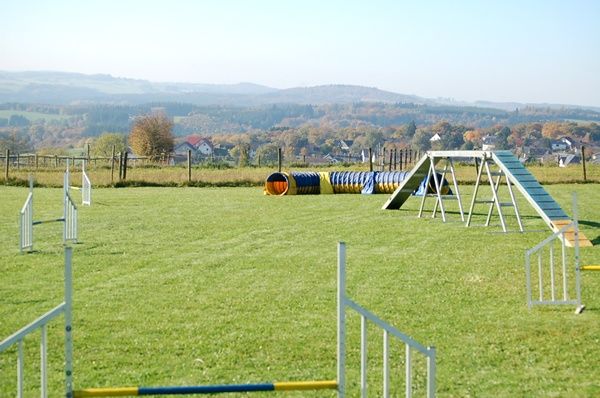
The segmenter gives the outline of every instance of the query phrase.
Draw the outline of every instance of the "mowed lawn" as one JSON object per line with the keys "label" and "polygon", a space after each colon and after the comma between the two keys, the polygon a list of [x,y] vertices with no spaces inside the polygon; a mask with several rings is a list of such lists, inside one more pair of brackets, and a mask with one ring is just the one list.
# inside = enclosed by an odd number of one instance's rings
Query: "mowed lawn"
{"label": "mowed lawn", "polygon": [[[74,380],[76,388],[96,387],[186,385],[336,379],[336,244],[341,240],[347,243],[348,293],[354,300],[420,342],[437,348],[437,394],[442,397],[535,396],[587,397],[600,396],[600,273],[583,274],[583,301],[587,307],[583,315],[575,315],[572,307],[527,309],[524,266],[525,252],[551,234],[548,228],[523,200],[519,201],[527,233],[501,233],[497,217],[491,227],[464,227],[453,210],[448,219],[416,218],[419,200],[412,197],[401,211],[380,210],[388,195],[335,195],[268,197],[258,188],[126,188],[93,190],[93,206],[79,208],[80,243],[74,246]],[[61,224],[35,226],[35,254],[18,254],[18,212],[27,196],[26,188],[0,187],[0,340],[61,302],[63,291],[63,257]],[[600,245],[600,185],[550,185],[546,188],[571,215],[571,192],[577,191],[582,232]],[[63,389],[63,317],[58,318],[49,329],[50,397],[61,396]],[[348,396],[358,397],[360,318],[348,312]],[[39,396],[39,332],[26,340],[26,397]],[[41,188],[35,190],[35,220],[62,216],[61,189]],[[381,333],[372,326],[369,330],[370,394],[381,395]],[[0,355],[0,397],[11,397],[16,390],[16,348]],[[395,341],[392,347],[392,396],[403,395],[403,347]],[[334,391],[280,393],[255,393],[251,396],[334,397]],[[424,396],[424,362],[415,353],[415,391]],[[600,246],[580,250],[583,264],[600,264]],[[474,224],[482,225],[486,208],[480,207]],[[510,228],[517,227],[507,207]],[[468,205],[470,187],[463,191]],[[249,394],[229,394],[238,398]]]}

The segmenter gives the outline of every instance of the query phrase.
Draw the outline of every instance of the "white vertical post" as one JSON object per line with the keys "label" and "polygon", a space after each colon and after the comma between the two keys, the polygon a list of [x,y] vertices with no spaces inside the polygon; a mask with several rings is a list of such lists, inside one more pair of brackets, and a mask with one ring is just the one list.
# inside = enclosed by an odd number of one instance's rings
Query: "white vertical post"
{"label": "white vertical post", "polygon": [[567,265],[566,250],[565,235],[563,232],[561,239],[561,258],[562,262],[563,284],[563,299],[566,300],[568,299],[568,278],[567,271],[568,273]]}
{"label": "white vertical post", "polygon": [[[550,263],[550,268],[551,288],[551,300],[555,302],[555,284],[554,263],[554,241],[551,245],[550,243],[549,251]],[[563,272],[563,280],[566,281],[566,276]]]}
{"label": "white vertical post", "polygon": [[405,373],[406,385],[405,383],[406,389],[405,394],[406,398],[412,397],[412,367],[411,352],[411,348],[409,344],[405,344]]}
{"label": "white vertical post", "polygon": [[532,307],[532,298],[531,277],[531,271],[530,256],[526,253],[525,257],[526,269],[526,288],[527,298],[528,308],[531,309]]}
{"label": "white vertical post", "polygon": [[23,340],[18,340],[18,347],[17,370],[17,398],[23,398],[24,380],[24,365],[23,360],[24,362],[23,349]]}
{"label": "white vertical post", "polygon": [[40,366],[41,372],[40,376],[41,380],[41,398],[47,398],[47,328],[45,323],[41,328],[40,358]]}
{"label": "white vertical post", "polygon": [[63,243],[66,243],[68,238],[69,224],[70,217],[68,215],[68,193],[69,185],[68,164],[69,160],[67,158],[67,170],[63,177],[63,223]]}
{"label": "white vertical post", "polygon": [[431,398],[435,397],[436,384],[435,379],[436,381],[436,352],[435,347],[428,347],[430,355],[427,358],[427,365],[428,369],[427,373],[428,377],[427,392],[427,398]]}
{"label": "white vertical post", "polygon": [[367,320],[365,316],[361,315],[361,398],[367,398],[367,351]]}
{"label": "white vertical post", "polygon": [[383,332],[383,398],[389,398],[390,394],[390,389],[389,385],[390,381],[389,356],[389,335],[388,331],[384,329]]}
{"label": "white vertical post", "polygon": [[539,300],[543,302],[543,274],[542,263],[541,252],[542,251],[538,252],[538,263],[539,283]]}
{"label": "white vertical post", "polygon": [[338,307],[337,315],[338,325],[337,336],[338,340],[337,359],[337,373],[338,395],[339,398],[345,398],[345,290],[345,269],[346,263],[345,242],[338,242],[338,286],[337,295]]}
{"label": "white vertical post", "polygon": [[573,217],[574,227],[575,249],[575,268],[576,272],[575,275],[576,289],[577,311],[583,311],[583,307],[581,301],[581,288],[580,261],[579,244],[578,223],[577,200],[577,196],[575,192],[573,192]]}
{"label": "white vertical post", "polygon": [[65,247],[65,284],[64,288],[65,300],[65,369],[65,376],[66,398],[73,398],[73,352],[72,329],[72,247]]}

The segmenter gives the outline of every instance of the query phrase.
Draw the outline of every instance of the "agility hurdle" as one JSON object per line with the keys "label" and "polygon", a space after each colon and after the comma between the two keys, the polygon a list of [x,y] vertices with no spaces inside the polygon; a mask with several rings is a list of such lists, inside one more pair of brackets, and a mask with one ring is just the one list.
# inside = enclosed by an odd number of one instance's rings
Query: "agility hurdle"
{"label": "agility hurdle", "polygon": [[[423,346],[350,299],[346,294],[346,264],[345,243],[338,242],[337,299],[337,380],[303,381],[294,381],[252,384],[181,386],[93,388],[74,390],[73,381],[72,310],[72,249],[65,246],[65,299],[62,304],[12,335],[0,343],[0,353],[16,342],[20,344],[19,352],[20,357],[17,369],[18,386],[17,397],[22,398],[23,387],[22,341],[25,336],[40,327],[44,327],[47,322],[64,312],[65,316],[65,385],[67,398],[160,395],[208,394],[238,392],[279,391],[336,390],[338,398],[346,398],[346,312],[348,308],[359,314],[361,318],[361,397],[367,397],[367,321],[383,330],[383,396],[387,398],[390,394],[390,337],[397,337],[405,346],[405,397],[412,397],[413,389],[412,377],[413,373],[412,351],[416,351],[424,355],[427,361],[427,398],[435,397],[435,348]],[[46,366],[42,365],[42,386],[46,383]],[[47,391],[44,386],[41,398],[47,398]],[[45,348],[42,348],[42,360],[45,365]],[[43,332],[43,347],[45,347],[45,332]]]}
{"label": "agility hurdle", "polygon": [[[534,247],[528,250],[525,255],[527,302],[530,309],[536,305],[576,305],[575,313],[580,314],[585,307],[581,301],[581,277],[580,272],[590,268],[580,266],[579,237],[579,232],[577,214],[577,200],[575,192],[573,198],[573,221],[565,225],[556,232]],[[574,255],[571,266],[567,258],[566,247],[568,241],[574,242]],[[537,300],[534,296],[532,279],[537,277]],[[555,247],[558,242],[560,249],[560,255],[555,254]],[[536,272],[532,272],[532,261],[537,263]],[[569,291],[574,289],[574,294],[569,294]],[[574,280],[574,286],[569,282]]]}
{"label": "agility hurdle", "polygon": [[69,247],[65,247],[64,291],[64,301],[53,309],[47,312],[32,322],[11,335],[0,343],[0,354],[16,344],[17,346],[17,398],[23,398],[24,382],[24,357],[23,353],[24,339],[38,330],[41,332],[40,353],[40,392],[42,398],[48,398],[47,378],[48,374],[47,369],[47,324],[60,315],[64,313],[65,327],[65,379],[67,395],[72,389],[72,314],[72,249]]}
{"label": "agility hurdle", "polygon": [[46,223],[55,222],[63,222],[63,243],[72,242],[77,242],[77,207],[74,202],[68,191],[68,173],[65,173],[63,179],[63,190],[64,194],[63,205],[63,215],[61,218],[39,221],[33,221],[33,179],[30,175],[29,182],[29,194],[20,212],[20,252],[22,253],[26,250],[33,251],[33,226]]}
{"label": "agility hurdle", "polygon": [[67,163],[66,172],[68,180],[68,185],[69,189],[81,190],[82,194],[82,205],[86,205],[91,206],[91,193],[92,185],[88,175],[85,170],[85,161],[82,161],[82,182],[81,187],[73,186],[70,185],[70,178],[69,161],[67,158]]}

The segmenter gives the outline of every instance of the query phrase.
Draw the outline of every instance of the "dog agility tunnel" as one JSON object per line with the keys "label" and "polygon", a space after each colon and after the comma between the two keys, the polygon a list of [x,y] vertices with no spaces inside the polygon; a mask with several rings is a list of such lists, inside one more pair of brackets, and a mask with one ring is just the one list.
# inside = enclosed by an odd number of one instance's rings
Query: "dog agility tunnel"
{"label": "dog agility tunnel", "polygon": [[[275,172],[267,177],[265,185],[265,194],[278,196],[289,195],[354,193],[369,194],[392,194],[410,173],[406,171],[385,171],[381,172],[353,171],[332,172]],[[425,190],[425,178],[413,194],[421,196]],[[442,185],[442,194],[451,194],[448,183],[444,178]],[[430,181],[427,193],[435,193],[434,182]]]}

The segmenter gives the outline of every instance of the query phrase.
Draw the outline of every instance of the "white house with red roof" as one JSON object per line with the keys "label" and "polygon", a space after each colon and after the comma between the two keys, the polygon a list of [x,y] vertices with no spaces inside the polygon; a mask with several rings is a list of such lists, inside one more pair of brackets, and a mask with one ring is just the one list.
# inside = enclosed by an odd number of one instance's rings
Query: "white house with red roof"
{"label": "white house with red roof", "polygon": [[175,146],[174,150],[175,154],[187,154],[188,149],[192,151],[193,155],[202,156],[210,156],[214,153],[214,148],[211,142],[208,138],[197,135],[187,136],[186,140]]}

